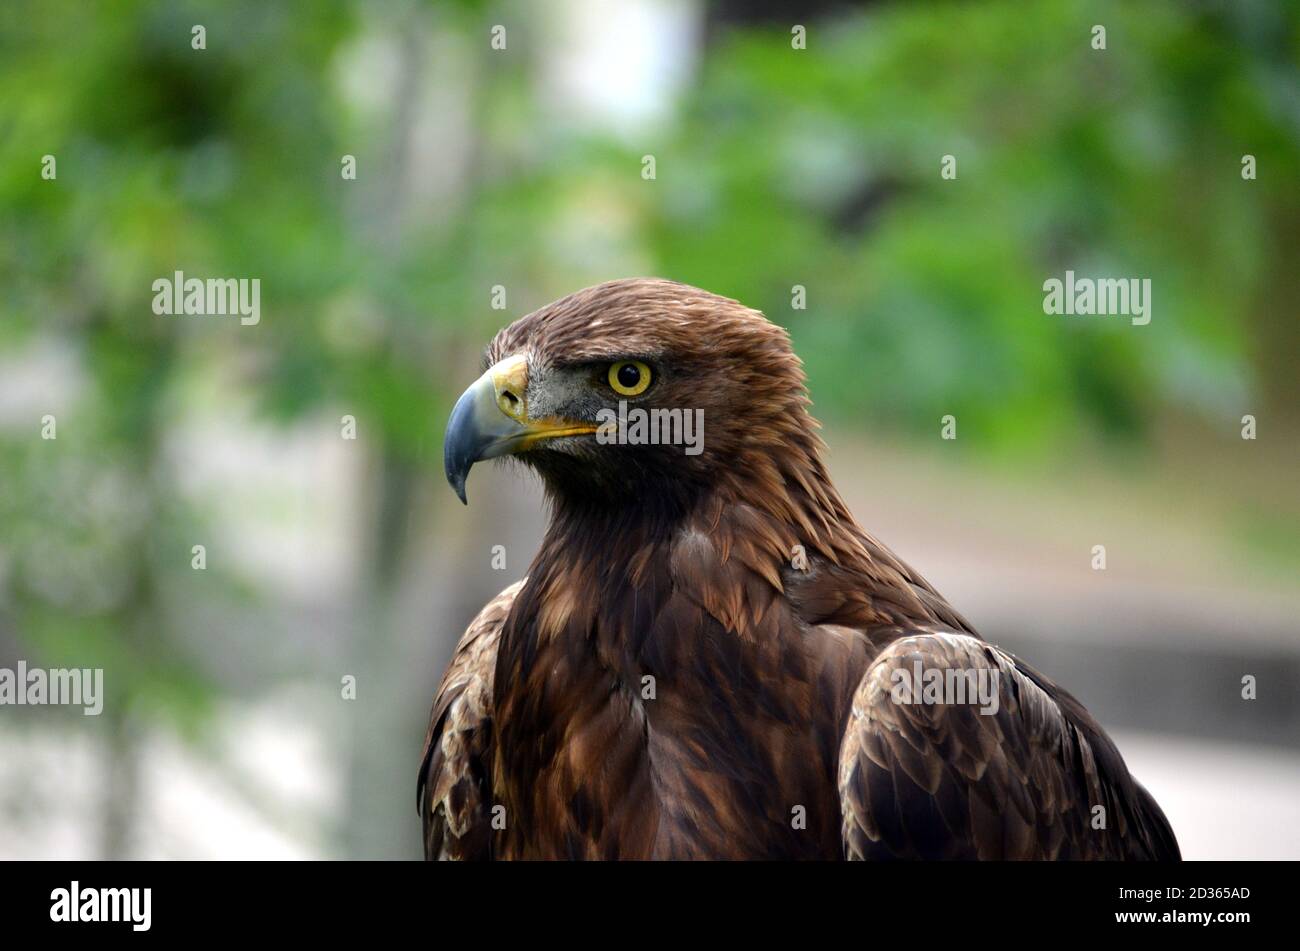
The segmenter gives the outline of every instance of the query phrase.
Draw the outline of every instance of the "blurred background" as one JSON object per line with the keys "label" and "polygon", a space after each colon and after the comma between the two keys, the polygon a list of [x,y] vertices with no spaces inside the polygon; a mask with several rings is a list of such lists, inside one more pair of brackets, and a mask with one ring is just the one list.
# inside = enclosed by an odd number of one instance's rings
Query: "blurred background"
{"label": "blurred background", "polygon": [[[13,1],[0,5],[0,666],[103,667],[107,697],[102,717],[65,707],[0,707],[0,858],[417,857],[415,777],[429,703],[453,643],[482,603],[525,571],[545,527],[537,484],[521,471],[477,466],[464,509],[442,478],[441,431],[453,399],[478,374],[481,349],[501,325],[568,292],[609,278],[658,274],[740,299],[789,329],[806,364],[835,479],[862,523],[924,573],[986,635],[1067,685],[1112,732],[1135,773],[1162,802],[1189,858],[1300,857],[1300,383],[1296,372],[1300,289],[1300,19],[1293,5],[1263,2],[809,3],[794,15],[776,3],[690,0],[297,4]],[[1044,316],[1042,283],[1065,272],[1152,280],[1152,322]],[[154,315],[152,281],[174,273],[261,279],[261,322]],[[1241,699],[1244,675],[1257,677],[1258,699]],[[1107,547],[1107,570],[1092,570],[1094,544]],[[193,25],[206,27],[206,50],[191,48]],[[940,177],[942,156],[956,157],[956,179]],[[41,178],[43,156],[56,156],[57,178]],[[492,569],[492,546],[505,545],[506,569]],[[1093,49],[1093,25],[1106,26],[1106,50]],[[959,438],[939,437],[949,413]]]}

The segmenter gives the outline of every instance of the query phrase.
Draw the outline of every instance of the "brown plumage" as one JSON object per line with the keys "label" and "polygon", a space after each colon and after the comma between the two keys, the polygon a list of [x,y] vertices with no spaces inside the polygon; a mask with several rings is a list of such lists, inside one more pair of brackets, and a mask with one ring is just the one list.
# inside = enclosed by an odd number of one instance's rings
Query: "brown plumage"
{"label": "brown plumage", "polygon": [[[857,525],[825,471],[800,367],[784,331],[750,308],[689,286],[648,279],[610,282],[566,297],[502,329],[487,351],[488,372],[459,402],[447,430],[448,475],[459,492],[473,460],[512,452],[541,473],[552,508],[549,529],[525,579],[505,590],[469,625],[437,693],[420,772],[418,798],[429,858],[1178,858],[1177,844],[1158,806],[1132,778],[1104,732],[1068,693],[980,636],[926,581]],[[620,400],[606,371],[625,359],[642,362],[653,380],[629,405],[704,410],[703,452],[688,456],[680,445],[612,445],[574,428]],[[891,693],[894,675],[918,662],[927,670],[986,671],[998,688],[997,712],[958,702],[900,704]]]}

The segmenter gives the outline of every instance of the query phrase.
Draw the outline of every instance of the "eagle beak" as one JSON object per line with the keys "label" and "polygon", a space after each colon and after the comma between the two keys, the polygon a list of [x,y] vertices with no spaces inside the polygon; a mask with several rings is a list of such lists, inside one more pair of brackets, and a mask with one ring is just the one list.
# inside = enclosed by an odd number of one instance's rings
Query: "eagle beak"
{"label": "eagle beak", "polygon": [[474,462],[528,450],[540,440],[596,432],[597,425],[553,418],[534,420],[528,414],[527,405],[528,367],[527,358],[520,354],[504,359],[490,368],[462,394],[454,406],[447,424],[444,441],[444,465],[448,480],[463,503],[467,503],[464,483]]}

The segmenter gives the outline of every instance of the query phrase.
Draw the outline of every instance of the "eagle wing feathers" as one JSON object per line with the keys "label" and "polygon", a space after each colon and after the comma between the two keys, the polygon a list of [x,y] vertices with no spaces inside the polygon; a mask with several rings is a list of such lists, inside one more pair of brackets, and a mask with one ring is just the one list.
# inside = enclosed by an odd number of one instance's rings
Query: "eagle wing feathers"
{"label": "eagle wing feathers", "polygon": [[[1164,815],[1145,790],[1133,780],[1113,744],[1073,697],[1011,655],[973,636],[919,631],[894,641],[877,656],[858,684],[840,751],[839,783],[845,856],[852,859],[1178,859],[1178,848]],[[976,672],[996,689],[996,705],[968,695],[963,702],[923,702],[912,689],[918,668],[923,671]]]}
{"label": "eagle wing feathers", "polygon": [[491,749],[493,740],[492,695],[498,645],[502,626],[526,578],[504,589],[475,617],[460,640],[434,700],[417,783],[417,807],[422,820],[425,857],[429,859],[486,859],[490,857]]}

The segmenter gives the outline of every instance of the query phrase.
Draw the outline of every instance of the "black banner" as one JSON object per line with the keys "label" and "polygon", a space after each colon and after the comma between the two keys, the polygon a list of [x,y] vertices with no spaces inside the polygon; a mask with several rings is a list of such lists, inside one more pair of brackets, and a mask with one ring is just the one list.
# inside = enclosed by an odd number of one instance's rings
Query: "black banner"
{"label": "black banner", "polygon": [[1183,938],[1196,931],[1229,940],[1252,928],[1286,925],[1282,907],[1295,869],[1284,863],[1190,863],[1165,865],[1061,864],[834,865],[645,863],[597,866],[537,864],[467,866],[408,863],[95,863],[47,862],[2,865],[6,930],[13,936],[75,932],[78,938],[167,936],[335,938],[390,935],[399,928],[440,941],[469,928],[468,939],[494,940],[514,934],[557,941],[568,928],[586,936],[594,926],[611,937],[669,938],[680,927],[735,932],[787,925],[810,930],[810,940],[824,928],[846,929],[866,939],[884,934],[978,938],[1048,927],[1053,935],[1142,933]]}

